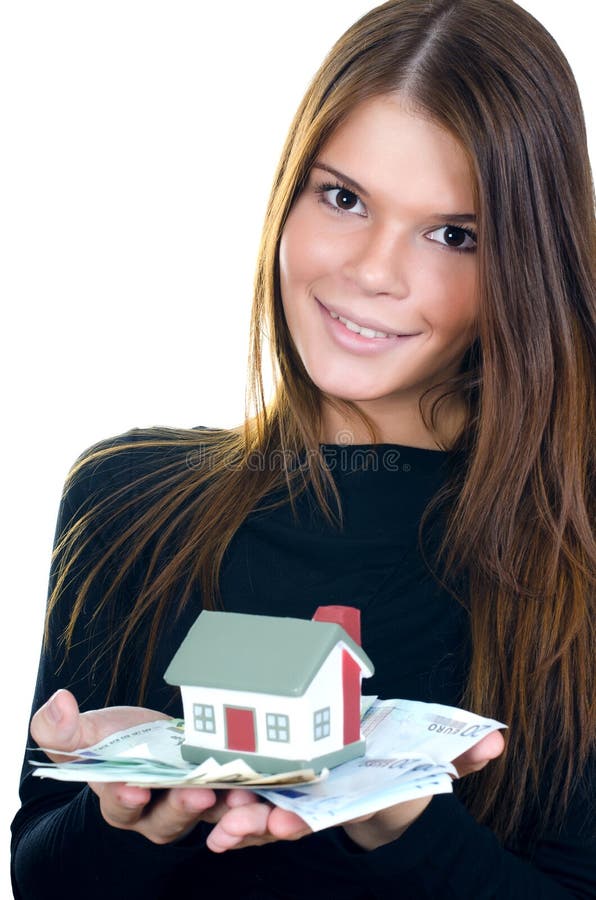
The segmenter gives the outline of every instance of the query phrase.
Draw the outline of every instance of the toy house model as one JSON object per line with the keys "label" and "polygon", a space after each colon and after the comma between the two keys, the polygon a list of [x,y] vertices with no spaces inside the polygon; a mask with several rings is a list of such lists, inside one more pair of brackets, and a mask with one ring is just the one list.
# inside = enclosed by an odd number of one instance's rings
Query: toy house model
{"label": "toy house model", "polygon": [[360,731],[361,678],[373,675],[374,667],[361,648],[359,611],[351,607],[319,607],[313,620],[203,611],[194,623],[166,671],[164,680],[181,688],[185,722],[185,740],[181,750],[185,759],[198,764],[211,756],[221,763],[241,757],[256,771],[274,773],[298,769],[331,767],[364,753],[365,744]]}

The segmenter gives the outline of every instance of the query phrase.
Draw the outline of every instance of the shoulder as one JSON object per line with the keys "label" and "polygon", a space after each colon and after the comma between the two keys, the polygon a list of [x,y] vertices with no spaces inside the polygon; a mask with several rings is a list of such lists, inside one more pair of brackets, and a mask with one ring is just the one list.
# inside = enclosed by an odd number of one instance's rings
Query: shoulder
{"label": "shoulder", "polygon": [[223,430],[200,426],[190,429],[179,429],[163,427],[134,428],[122,434],[103,439],[84,450],[73,464],[70,475],[75,475],[81,472],[87,476],[101,474],[110,476],[126,467],[146,469],[147,466],[163,464],[184,457],[185,453],[189,453],[216,440],[227,433]]}
{"label": "shoulder", "polygon": [[83,517],[92,511],[94,515],[116,508],[122,509],[134,505],[137,509],[145,503],[155,502],[178,484],[191,482],[202,462],[207,466],[210,449],[220,444],[229,431],[202,427],[179,429],[162,427],[138,428],[102,440],[85,449],[75,461],[68,472],[62,496],[62,522]]}

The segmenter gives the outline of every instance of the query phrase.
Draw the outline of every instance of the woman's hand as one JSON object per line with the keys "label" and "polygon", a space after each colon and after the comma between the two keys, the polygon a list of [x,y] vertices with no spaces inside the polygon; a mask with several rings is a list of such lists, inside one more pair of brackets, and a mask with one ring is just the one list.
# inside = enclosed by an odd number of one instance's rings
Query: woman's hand
{"label": "woman's hand", "polygon": [[260,799],[250,791],[239,789],[231,789],[226,796],[226,810],[209,835],[206,843],[210,850],[220,853],[232,849],[236,849],[284,840],[297,840],[313,832],[311,828],[295,814],[284,810]]}
{"label": "woman's hand", "polygon": [[[251,791],[236,789],[218,793],[206,788],[163,789],[153,795],[149,789],[129,786],[122,783],[89,784],[99,798],[101,811],[106,822],[114,827],[136,831],[158,845],[184,838],[201,820],[214,825],[207,839],[207,845],[214,853],[282,840],[297,840],[311,833],[311,829],[296,815],[260,800]],[[115,707],[80,713],[74,695],[61,689],[33,716],[30,731],[39,745],[68,752],[96,743],[112,733],[134,725],[169,717],[151,710],[134,707]],[[398,838],[422,813],[431,801],[431,796],[401,803],[345,824],[344,828],[351,839],[365,849],[373,849]],[[503,751],[504,741],[500,732],[493,732],[453,762],[460,777],[479,770]],[[54,761],[60,761],[60,754],[50,754]]]}
{"label": "woman's hand", "polygon": [[[311,829],[296,815],[258,800],[253,793],[237,789],[228,792],[226,800],[227,810],[219,819],[207,840],[207,845],[212,851],[217,852],[280,840],[296,840],[311,833]],[[399,804],[343,825],[346,832],[354,841],[365,849],[373,849],[398,838],[426,808],[433,798],[429,796]],[[500,732],[493,732],[453,762],[460,777],[481,769],[492,759],[496,758],[503,750],[504,740]]]}
{"label": "woman's hand", "polygon": [[[401,803],[342,825],[345,831],[352,840],[364,849],[374,849],[399,838],[407,829],[424,811],[432,800],[432,795]],[[459,757],[453,761],[460,777],[482,769],[491,760],[499,756],[504,748],[504,738],[498,730],[488,735]]]}
{"label": "woman's hand", "polygon": [[[156,844],[170,843],[184,837],[201,821],[216,825],[207,838],[207,846],[215,852],[284,839],[296,839],[311,831],[303,821],[294,815],[260,801],[252,792],[237,789],[224,792],[203,788],[187,788],[151,790],[119,783],[90,783],[89,787],[98,795],[102,817],[111,826],[140,833]],[[112,707],[80,713],[75,697],[68,690],[59,690],[34,715],[31,722],[31,733],[38,745],[67,753],[95,744],[113,733],[135,725],[170,717],[156,711],[137,707]],[[48,754],[54,762],[64,758],[58,753]]]}
{"label": "woman's hand", "polygon": [[[189,833],[199,821],[216,821],[226,810],[225,800],[210,789],[198,788],[170,789],[152,793],[150,789],[128,786],[122,783],[97,783],[89,785],[99,798],[101,813],[106,822],[113,827],[138,832],[156,844],[163,844],[177,840]],[[82,747],[91,746],[114,732],[142,723],[170,717],[149,709],[133,707],[114,707],[80,713],[76,700],[69,691],[60,690],[34,714],[31,724],[31,734],[40,746],[70,752]],[[54,762],[63,758],[58,754],[49,754]]]}
{"label": "woman's hand", "polygon": [[[218,852],[280,840],[296,840],[311,833],[311,829],[297,815],[258,800],[253,793],[237,789],[228,792],[226,799],[227,808],[208,837],[207,845],[213,852]],[[398,838],[426,808],[433,798],[429,796],[399,804],[343,825],[346,832],[354,841],[365,849],[373,849]],[[493,732],[453,762],[460,777],[481,769],[492,759],[500,755],[504,747],[504,740],[500,732]]]}

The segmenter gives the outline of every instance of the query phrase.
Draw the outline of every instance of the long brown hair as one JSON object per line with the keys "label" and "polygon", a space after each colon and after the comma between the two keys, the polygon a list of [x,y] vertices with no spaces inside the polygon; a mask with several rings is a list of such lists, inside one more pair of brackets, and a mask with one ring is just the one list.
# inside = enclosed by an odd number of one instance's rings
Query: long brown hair
{"label": "long brown hair", "polygon": [[[114,639],[118,665],[129,642],[146,622],[150,623],[143,686],[147,680],[156,639],[176,596],[181,609],[199,582],[205,606],[218,604],[218,578],[223,556],[233,536],[255,504],[285,488],[288,499],[309,482],[330,517],[342,518],[332,483],[318,452],[322,397],[301,364],[283,317],[278,274],[278,246],[286,218],[323,144],[360,101],[396,90],[457,138],[467,154],[476,183],[479,290],[478,337],[464,359],[459,376],[442,385],[443,397],[455,393],[466,401],[467,423],[450,449],[466,460],[436,503],[448,503],[449,515],[442,546],[434,563],[438,577],[469,607],[474,654],[463,704],[510,724],[505,755],[462,785],[473,813],[507,839],[523,828],[523,811],[537,802],[538,783],[546,770],[551,783],[550,799],[541,811],[545,824],[562,812],[596,742],[595,547],[593,532],[595,402],[594,203],[583,116],[576,85],[565,58],[548,32],[512,0],[391,0],[364,16],[334,46],[309,88],[292,125],[274,181],[258,260],[252,320],[247,417],[243,426],[225,432],[156,430],[135,436],[137,450],[157,448],[164,466],[123,487],[77,518],[58,543],[50,614],[98,532],[116,524],[113,540],[82,581],[64,638],[67,649],[91,584],[106,573],[116,552],[122,560],[102,602],[113,602],[125,573],[149,544],[153,554],[132,613]],[[94,447],[74,466],[68,485],[133,443],[126,440]],[[266,404],[262,378],[262,358],[265,345],[271,346],[278,376],[274,400]],[[161,553],[174,533],[179,551],[164,560]],[[427,409],[420,408],[432,429],[437,408]]]}

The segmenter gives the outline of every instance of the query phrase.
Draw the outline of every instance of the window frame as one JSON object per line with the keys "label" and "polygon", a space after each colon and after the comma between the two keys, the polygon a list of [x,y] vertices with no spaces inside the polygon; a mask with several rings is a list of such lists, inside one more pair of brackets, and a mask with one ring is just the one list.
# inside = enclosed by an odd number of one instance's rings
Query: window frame
{"label": "window frame", "polygon": [[[193,703],[193,723],[195,731],[202,734],[216,734],[217,732],[215,721],[215,709],[213,704],[201,703]],[[200,727],[199,722],[204,726],[210,724],[212,727]]]}
{"label": "window frame", "polygon": [[290,717],[286,714],[266,712],[265,718],[267,740],[271,742],[280,743],[290,743]]}
{"label": "window frame", "polygon": [[313,716],[313,737],[315,741],[322,740],[330,736],[331,730],[331,707],[327,706],[314,711]]}

